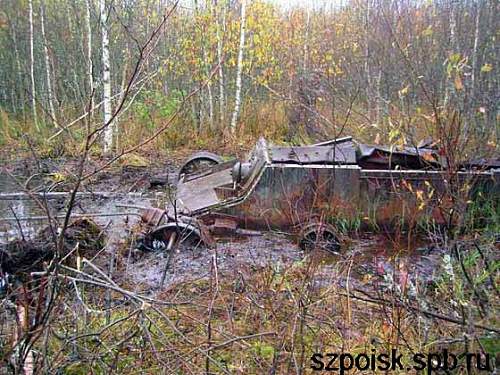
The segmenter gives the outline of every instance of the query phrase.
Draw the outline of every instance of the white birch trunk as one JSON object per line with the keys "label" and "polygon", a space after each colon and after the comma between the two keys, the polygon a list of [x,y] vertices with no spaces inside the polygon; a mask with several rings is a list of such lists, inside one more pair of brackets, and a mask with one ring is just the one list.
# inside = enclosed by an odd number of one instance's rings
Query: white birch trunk
{"label": "white birch trunk", "polygon": [[16,61],[16,65],[18,78],[18,83],[21,87],[20,92],[21,108],[24,116],[25,110],[25,105],[24,84],[23,74],[22,72],[19,54],[19,51],[17,45],[16,26],[12,26],[12,35],[14,48],[14,52]]}
{"label": "white birch trunk", "polygon": [[303,59],[304,57],[303,64],[303,68],[304,74],[307,70],[308,64],[308,56],[309,48],[308,43],[309,45],[310,24],[310,14],[311,12],[310,7],[307,7],[306,26],[305,35],[303,49]]}
{"label": "white birch trunk", "polygon": [[[456,0],[452,0],[450,3],[450,40],[451,48],[453,53],[458,53],[458,46],[456,32],[456,25],[455,4]],[[452,80],[447,75],[445,82],[445,88],[444,107],[447,107],[448,103],[449,103],[450,97],[455,90],[453,84]]]}
{"label": "white birch trunk", "polygon": [[91,0],[85,0],[86,8],[86,20],[87,46],[87,74],[88,78],[89,90],[90,94],[93,95],[94,88],[93,81],[93,72],[92,49],[92,40],[91,17]]}
{"label": "white birch trunk", "polygon": [[[214,112],[213,99],[211,83],[212,82],[208,81],[207,86],[208,101],[209,111],[209,119],[210,129],[212,129],[213,131],[214,125]],[[207,55],[205,49],[204,52],[204,58],[206,62],[207,60]],[[208,68],[207,66],[207,74],[209,73]]]}
{"label": "white birch trunk", "polygon": [[[219,94],[219,115],[220,125],[223,129],[225,125],[225,103],[224,80],[224,73],[222,64],[223,48],[223,44],[221,32],[221,26],[219,17],[219,13],[217,7],[217,0],[214,0],[213,4],[214,6],[214,16],[216,24],[217,53],[217,57],[219,69],[218,68]],[[222,5],[223,18],[222,18],[225,25],[225,4]]]}
{"label": "white birch trunk", "polygon": [[109,43],[107,24],[107,17],[106,0],[100,0],[100,16],[101,22],[102,44],[102,56],[103,74],[102,78],[103,82],[103,95],[104,127],[104,141],[103,146],[104,153],[108,153],[111,151],[113,144],[113,125],[111,122],[112,115],[111,104],[111,93],[110,70]]}
{"label": "white birch trunk", "polygon": [[476,79],[478,60],[478,50],[480,35],[480,22],[481,8],[481,4],[479,1],[476,6],[477,7],[475,23],[475,28],[474,41],[472,55],[471,83],[471,101],[473,102],[475,101]]}
{"label": "white birch trunk", "polygon": [[382,114],[382,109],[383,101],[381,91],[382,70],[380,67],[378,74],[376,82],[377,97],[376,112],[377,126],[381,126],[383,121]]}
{"label": "white birch trunk", "polygon": [[246,24],[246,0],[241,0],[241,17],[240,38],[239,51],[238,56],[237,67],[236,84],[235,101],[235,105],[233,113],[230,127],[231,133],[235,134],[236,127],[241,105],[241,97],[242,79],[243,61],[245,40]]}
{"label": "white birch trunk", "polygon": [[36,92],[34,72],[34,42],[33,19],[33,5],[32,0],[29,0],[28,4],[29,6],[29,17],[30,39],[30,67],[31,89],[31,96],[33,116],[33,120],[36,128],[39,130],[37,118],[36,101]]}
{"label": "white birch trunk", "polygon": [[371,100],[372,92],[372,86],[371,73],[370,60],[369,62],[370,56],[370,34],[369,30],[370,20],[370,0],[366,0],[365,21],[365,66],[364,66],[366,77],[366,87],[367,107],[367,111],[370,122],[372,119],[372,98]]}
{"label": "white birch trunk", "polygon": [[48,44],[45,32],[45,13],[44,4],[42,0],[40,3],[41,33],[43,39],[44,53],[46,73],[47,94],[47,98],[51,119],[55,127],[59,126],[57,121],[56,114],[54,109],[52,83],[51,79],[50,64],[49,52],[48,48]]}

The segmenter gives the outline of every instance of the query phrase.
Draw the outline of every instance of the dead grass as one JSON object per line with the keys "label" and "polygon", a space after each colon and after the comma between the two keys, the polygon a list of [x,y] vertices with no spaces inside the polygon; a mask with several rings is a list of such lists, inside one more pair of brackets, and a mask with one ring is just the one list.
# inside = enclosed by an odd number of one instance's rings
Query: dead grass
{"label": "dead grass", "polygon": [[[41,341],[37,346],[39,367],[43,365],[42,352],[50,373],[61,371],[67,374],[160,373],[165,369],[172,374],[228,373],[235,374],[311,374],[310,358],[313,353],[348,352],[352,354],[390,351],[395,348],[409,359],[415,352],[428,353],[445,347],[451,352],[499,351],[494,345],[494,334],[473,326],[478,324],[496,326],[494,310],[483,314],[471,288],[464,279],[459,263],[452,259],[453,281],[449,276],[450,269],[446,264],[433,285],[403,283],[395,277],[389,284],[379,284],[368,278],[360,283],[350,277],[352,261],[347,257],[333,267],[325,268],[321,257],[312,256],[281,270],[272,264],[257,270],[237,269],[227,273],[220,273],[217,266],[217,256],[214,252],[210,278],[175,285],[155,296],[156,302],[140,303],[118,292],[112,292],[112,303],[108,310],[104,289],[78,282],[78,299],[72,283],[64,283],[64,293],[51,321],[46,347]],[[466,269],[472,279],[481,278],[485,263],[468,251],[464,255],[476,259],[466,261]],[[484,281],[475,284],[487,297],[491,307],[499,302],[492,285]],[[453,319],[462,314],[466,326],[426,315],[421,311],[431,311]],[[481,245],[482,252],[491,262],[488,267],[498,267],[491,243]],[[123,281],[122,287],[132,291],[136,286]],[[491,276],[498,287],[499,280],[497,268]],[[465,312],[459,306],[468,306]],[[405,369],[394,373],[407,373]]]}

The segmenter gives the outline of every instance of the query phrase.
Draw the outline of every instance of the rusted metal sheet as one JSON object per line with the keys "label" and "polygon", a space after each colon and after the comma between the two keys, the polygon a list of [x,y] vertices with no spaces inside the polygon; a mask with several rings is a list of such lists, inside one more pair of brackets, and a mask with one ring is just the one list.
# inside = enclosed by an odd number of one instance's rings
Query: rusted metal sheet
{"label": "rusted metal sheet", "polygon": [[270,153],[272,163],[295,163],[303,165],[316,164],[356,164],[356,150],[354,145],[351,141],[343,144],[327,147],[329,146],[313,146],[291,147],[273,147]]}
{"label": "rusted metal sheet", "polygon": [[[362,224],[389,227],[404,225],[414,225],[421,220],[429,220],[438,223],[448,223],[453,214],[452,209],[465,211],[466,207],[457,207],[456,199],[461,193],[466,195],[477,186],[488,184],[498,190],[500,174],[493,172],[467,171],[453,174],[443,169],[436,151],[429,147],[395,149],[384,147],[358,144],[349,137],[337,141],[333,140],[311,146],[291,147],[269,147],[262,138],[246,160],[229,162],[215,166],[209,171],[183,179],[179,182],[174,207],[167,207],[169,219],[174,211],[182,216],[196,218],[206,229],[216,233],[237,232],[239,228],[250,229],[280,229],[297,232],[305,224],[312,222],[358,222]],[[159,221],[159,214],[150,213],[149,222]],[[440,166],[440,171],[427,169]]]}
{"label": "rusted metal sheet", "polygon": [[231,189],[233,183],[231,173],[231,169],[227,169],[216,172],[201,177],[197,179],[178,184],[177,199],[176,199],[178,211],[186,214],[194,213],[207,207],[219,204],[221,201],[217,194],[217,189],[224,187]]}
{"label": "rusted metal sheet", "polygon": [[277,164],[266,168],[254,190],[244,201],[237,205],[223,210],[239,219],[248,228],[264,229],[279,228],[288,230],[300,224],[322,215],[345,216],[357,207],[357,203],[359,199],[359,177],[360,169],[356,166],[345,166],[341,168],[332,166],[313,166],[306,168],[294,164],[282,165]]}
{"label": "rusted metal sheet", "polygon": [[[362,170],[360,177],[360,187],[361,197],[359,210],[374,224],[388,228],[403,225],[412,226],[419,222],[427,221],[439,224],[449,224],[457,219],[459,212],[465,213],[466,206],[460,207],[460,202],[464,205],[474,188],[491,184],[498,187],[494,173],[462,172],[450,174],[444,171],[420,171],[416,170],[398,171]],[[455,178],[454,185],[450,185],[450,178]]]}
{"label": "rusted metal sheet", "polygon": [[142,212],[141,219],[143,222],[149,225],[154,226],[158,226],[162,222],[166,215],[166,211],[158,208],[148,208]]}
{"label": "rusted metal sheet", "polygon": [[267,146],[265,140],[261,139],[247,160],[252,166],[248,176],[245,180],[240,183],[235,183],[232,174],[232,166],[204,175],[200,175],[196,178],[193,178],[186,181],[182,181],[178,184],[176,200],[176,209],[178,213],[189,215],[198,215],[222,205],[232,205],[245,198],[252,190],[264,168],[269,162],[269,158],[267,152]]}
{"label": "rusted metal sheet", "polygon": [[465,163],[463,165],[464,168],[468,169],[485,170],[496,169],[500,170],[500,158],[483,158],[479,159],[475,159]]}
{"label": "rusted metal sheet", "polygon": [[406,147],[399,148],[393,147],[375,146],[364,144],[359,144],[359,148],[357,162],[362,168],[371,169],[392,169],[396,168],[403,169],[417,169],[434,168],[441,165],[443,161],[441,157],[436,150],[428,148]]}

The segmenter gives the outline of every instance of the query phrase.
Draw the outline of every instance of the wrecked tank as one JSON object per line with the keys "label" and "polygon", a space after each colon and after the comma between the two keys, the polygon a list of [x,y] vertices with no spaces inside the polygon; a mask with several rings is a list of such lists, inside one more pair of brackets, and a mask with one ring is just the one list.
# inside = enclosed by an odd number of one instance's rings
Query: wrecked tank
{"label": "wrecked tank", "polygon": [[414,226],[425,222],[444,226],[454,219],[450,211],[456,210],[456,195],[467,188],[467,194],[474,189],[498,189],[499,170],[494,168],[464,169],[450,175],[444,159],[437,150],[428,146],[396,148],[361,144],[349,136],[312,145],[302,146],[270,146],[262,137],[245,160],[224,161],[214,154],[203,152],[190,158],[181,170],[175,196],[165,209],[152,208],[144,211],[142,218],[145,225],[144,235],[140,239],[140,248],[150,250],[170,249],[176,242],[190,241],[210,246],[218,235],[252,235],[264,230],[276,230],[296,235],[301,247],[306,249],[319,244],[329,251],[339,251],[341,247],[341,234],[352,229],[361,230],[365,228],[392,230],[406,226]]}

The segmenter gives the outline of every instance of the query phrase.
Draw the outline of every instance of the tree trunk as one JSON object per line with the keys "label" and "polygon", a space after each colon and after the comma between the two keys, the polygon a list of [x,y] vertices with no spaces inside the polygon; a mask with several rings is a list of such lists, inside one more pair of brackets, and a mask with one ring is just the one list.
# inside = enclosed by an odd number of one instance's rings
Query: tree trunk
{"label": "tree trunk", "polygon": [[107,15],[106,0],[100,0],[100,14],[101,22],[102,44],[102,56],[103,74],[102,78],[103,82],[103,99],[104,121],[104,143],[103,145],[104,153],[108,153],[111,151],[113,144],[113,131],[111,103],[111,93],[110,70],[109,41],[107,25]]}
{"label": "tree trunk", "polygon": [[371,70],[370,63],[369,58],[370,60],[370,50],[369,46],[370,42],[370,33],[369,29],[370,21],[370,0],[366,0],[365,21],[365,64],[364,68],[366,77],[366,89],[367,111],[368,117],[372,122],[372,98],[371,100],[372,93]]}
{"label": "tree trunk", "polygon": [[[120,93],[118,103],[122,103],[124,100],[125,94],[127,90],[126,89],[128,81],[127,79],[128,75],[130,57],[130,53],[128,45],[126,47],[124,59],[124,65],[122,71],[122,75],[120,89]],[[117,150],[120,146],[120,138],[118,132],[114,138],[115,142],[114,146]],[[117,125],[119,122],[119,116],[117,116],[113,122]]]}
{"label": "tree trunk", "polygon": [[[214,110],[213,105],[212,84],[210,79],[207,83],[208,108],[209,112],[208,114],[209,118],[209,127],[212,131],[214,127]],[[210,68],[208,64],[209,58],[208,60],[208,55],[205,46],[205,41],[202,36],[201,41],[202,52],[204,63],[205,73],[208,80],[210,73]],[[209,3],[206,4],[209,6]]]}
{"label": "tree trunk", "polygon": [[[450,3],[450,42],[452,53],[458,53],[458,45],[456,31],[456,23],[455,4],[456,0],[452,0]],[[455,90],[453,84],[452,80],[447,76],[445,80],[445,88],[444,107],[447,107],[449,103],[450,97]]]}
{"label": "tree trunk", "polygon": [[209,105],[209,117],[210,129],[213,130],[214,128],[214,111],[213,98],[211,84],[209,81],[207,84],[207,89]]}
{"label": "tree trunk", "polygon": [[[219,119],[220,123],[219,126],[224,129],[225,125],[225,101],[224,82],[223,59],[223,42],[221,32],[221,22],[219,18],[219,13],[217,9],[217,0],[213,0],[214,10],[214,16],[216,24],[217,53],[217,58],[219,69],[218,68],[219,86]],[[223,28],[225,24],[225,2],[222,5],[222,15]],[[226,0],[222,0],[223,2]]]}
{"label": "tree trunk", "polygon": [[12,36],[13,42],[14,52],[16,63],[16,68],[18,79],[18,85],[21,87],[16,90],[19,96],[21,104],[21,109],[24,117],[25,115],[25,103],[24,84],[23,71],[21,67],[19,52],[17,41],[17,37],[16,32],[17,25],[10,24],[9,28],[10,27],[12,31]]}
{"label": "tree trunk", "polygon": [[377,98],[376,99],[376,116],[377,126],[381,126],[383,121],[382,110],[383,102],[381,90],[382,74],[382,70],[380,67],[379,70],[376,81]]}
{"label": "tree trunk", "polygon": [[46,72],[47,96],[47,100],[48,102],[51,119],[55,127],[59,126],[57,121],[56,114],[54,109],[53,96],[52,84],[50,70],[50,60],[49,55],[48,44],[45,32],[45,12],[43,0],[40,3],[41,32],[42,38],[43,39],[44,53]]}
{"label": "tree trunk", "polygon": [[92,49],[92,40],[91,17],[91,0],[85,0],[86,8],[86,20],[87,46],[87,78],[89,86],[89,93],[93,96],[94,87],[93,82],[93,72]]}
{"label": "tree trunk", "polygon": [[480,24],[481,6],[481,2],[476,3],[476,11],[475,28],[474,41],[472,55],[471,83],[471,104],[475,103],[476,79],[478,60],[478,50],[480,35]]}
{"label": "tree trunk", "polygon": [[307,7],[306,25],[304,41],[303,50],[303,70],[304,74],[307,70],[308,66],[309,43],[310,25],[310,14],[311,12],[310,7]]}
{"label": "tree trunk", "polygon": [[[213,101],[211,84],[210,79],[206,85],[208,100],[208,111],[209,125],[210,129],[213,129]],[[203,67],[208,79],[210,71],[208,64],[208,58],[205,46],[205,41],[203,35],[201,35],[200,42],[203,59]],[[199,11],[198,6],[198,1],[196,0],[194,1],[196,21],[198,20]],[[200,92],[201,96],[201,103],[202,103],[201,107],[203,110],[205,101],[203,97],[203,93],[204,91],[202,87]],[[203,82],[203,78],[200,82],[200,85],[203,86],[204,80]],[[202,119],[201,123],[203,122],[204,116],[200,115],[201,120]],[[201,125],[199,130],[201,131]]]}
{"label": "tree trunk", "polygon": [[36,92],[34,72],[34,41],[33,18],[33,5],[32,0],[29,0],[28,5],[29,3],[29,17],[30,39],[30,67],[31,89],[31,95],[32,103],[33,119],[36,129],[39,130],[37,118],[36,101]]}
{"label": "tree trunk", "polygon": [[235,105],[233,113],[230,127],[231,133],[235,134],[236,127],[241,105],[241,96],[242,80],[243,60],[245,40],[246,22],[246,0],[242,0],[241,5],[241,19],[240,36],[240,40],[238,58],[237,67],[236,84],[235,101]]}

